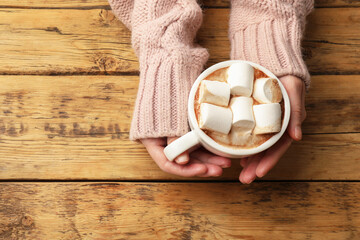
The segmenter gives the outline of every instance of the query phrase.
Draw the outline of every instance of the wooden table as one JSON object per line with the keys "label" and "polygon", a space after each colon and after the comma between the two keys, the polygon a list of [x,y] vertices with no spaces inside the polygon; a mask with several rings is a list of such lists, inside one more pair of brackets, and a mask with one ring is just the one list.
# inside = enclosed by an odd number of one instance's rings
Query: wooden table
{"label": "wooden table", "polygon": [[[113,15],[106,0],[0,0],[0,8],[0,239],[227,239],[360,239],[360,92],[360,1],[336,0],[317,0],[315,11],[310,15],[303,45],[306,61],[312,74],[312,86],[307,98],[308,117],[304,124],[304,138],[302,142],[295,143],[272,172],[262,180],[249,185],[242,185],[237,180],[240,168],[238,161],[233,160],[233,167],[226,170],[222,178],[181,178],[161,172],[142,146],[127,139],[138,82],[138,62],[130,43],[130,33]],[[229,4],[227,0],[203,0],[205,17],[203,26],[198,35],[198,41],[209,50],[211,55],[208,65],[228,59],[230,46],[227,37]]]}

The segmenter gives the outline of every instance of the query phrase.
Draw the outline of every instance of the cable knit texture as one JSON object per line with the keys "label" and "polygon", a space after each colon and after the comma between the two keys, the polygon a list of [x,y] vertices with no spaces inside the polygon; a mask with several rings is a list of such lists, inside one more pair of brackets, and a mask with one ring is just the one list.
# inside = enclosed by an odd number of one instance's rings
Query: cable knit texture
{"label": "cable knit texture", "polygon": [[189,92],[193,83],[201,71],[208,58],[208,51],[193,43],[196,33],[202,22],[202,11],[195,0],[135,0],[131,1],[121,0],[108,0],[115,15],[120,18],[127,27],[132,30],[132,44],[140,63],[140,82],[130,132],[130,139],[134,140],[142,138],[152,138],[170,136],[180,136],[189,131],[187,119],[187,101]]}
{"label": "cable knit texture", "polygon": [[310,76],[302,57],[301,48],[301,41],[305,26],[305,17],[313,10],[314,0],[231,0],[231,6],[229,36],[231,44],[231,59],[239,59],[253,61],[267,68],[279,77],[287,75],[293,75],[303,79],[308,90],[310,84]]}
{"label": "cable knit texture", "polygon": [[[190,89],[194,81],[199,74],[208,58],[208,51],[193,43],[196,33],[202,23],[202,11],[195,0],[108,0],[114,13],[132,32],[132,45],[139,59],[140,65],[140,83],[130,131],[130,139],[151,138],[170,136],[180,136],[188,132],[187,113],[187,100]],[[286,75],[294,75],[303,79],[309,88],[310,76],[301,55],[301,40],[305,25],[305,18],[313,8],[313,0],[232,0],[229,35],[231,46],[231,58],[249,60],[264,66],[280,77]]]}

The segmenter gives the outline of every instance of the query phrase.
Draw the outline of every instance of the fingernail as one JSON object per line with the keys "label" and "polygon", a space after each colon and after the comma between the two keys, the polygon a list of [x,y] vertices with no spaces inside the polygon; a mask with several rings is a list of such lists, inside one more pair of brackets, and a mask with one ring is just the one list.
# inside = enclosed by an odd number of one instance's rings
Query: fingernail
{"label": "fingernail", "polygon": [[182,155],[178,157],[177,160],[178,163],[183,163],[187,161],[187,157],[183,155]]}
{"label": "fingernail", "polygon": [[265,175],[264,171],[259,171],[259,174],[256,175],[260,178],[261,178],[265,176]]}
{"label": "fingernail", "polygon": [[299,140],[301,140],[302,136],[302,132],[300,127],[298,125],[295,129],[295,137]]}
{"label": "fingernail", "polygon": [[220,167],[225,168],[230,168],[231,167],[231,163],[230,165],[225,164],[227,165],[223,165]]}
{"label": "fingernail", "polygon": [[248,178],[246,182],[246,184],[250,184],[254,181],[256,177],[254,178]]}
{"label": "fingernail", "polygon": [[246,184],[250,184],[254,181],[252,180],[250,180],[245,183]]}

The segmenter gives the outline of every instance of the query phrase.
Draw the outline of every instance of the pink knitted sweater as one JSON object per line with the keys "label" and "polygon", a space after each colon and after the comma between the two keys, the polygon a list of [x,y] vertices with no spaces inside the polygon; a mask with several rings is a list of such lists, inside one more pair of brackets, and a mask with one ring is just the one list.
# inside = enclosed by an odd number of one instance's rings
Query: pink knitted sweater
{"label": "pink knitted sweater", "polygon": [[[187,102],[188,94],[193,83],[202,70],[208,58],[207,50],[195,44],[194,39],[202,21],[202,10],[195,0],[108,0],[114,13],[132,32],[132,44],[140,63],[140,82],[130,132],[130,139],[152,138],[170,136],[180,136],[188,132],[187,113]],[[310,76],[301,55],[301,39],[305,24],[305,18],[313,7],[313,0],[231,0],[231,7],[229,35],[231,45],[231,59],[241,59],[256,62],[272,71],[276,76],[294,75],[303,79],[308,88],[310,81]]]}

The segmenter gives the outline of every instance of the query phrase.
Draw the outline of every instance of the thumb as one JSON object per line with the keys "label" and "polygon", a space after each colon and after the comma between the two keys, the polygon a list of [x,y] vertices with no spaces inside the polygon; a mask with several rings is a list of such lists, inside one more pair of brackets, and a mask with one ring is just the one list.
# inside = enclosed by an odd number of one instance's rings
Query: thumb
{"label": "thumb", "polygon": [[[188,163],[190,159],[189,154],[189,153],[190,152],[186,151],[184,152],[177,157],[176,157],[174,161],[179,164],[182,165],[184,165]],[[167,140],[167,144],[169,144],[179,138],[177,137],[168,137]]]}
{"label": "thumb", "polygon": [[292,139],[298,141],[302,139],[302,131],[301,126],[303,119],[304,106],[303,99],[303,94],[305,94],[304,84],[302,80],[296,77],[292,76],[287,76],[280,79],[287,91],[289,96],[291,111],[290,116],[290,120],[288,128],[288,132]]}

